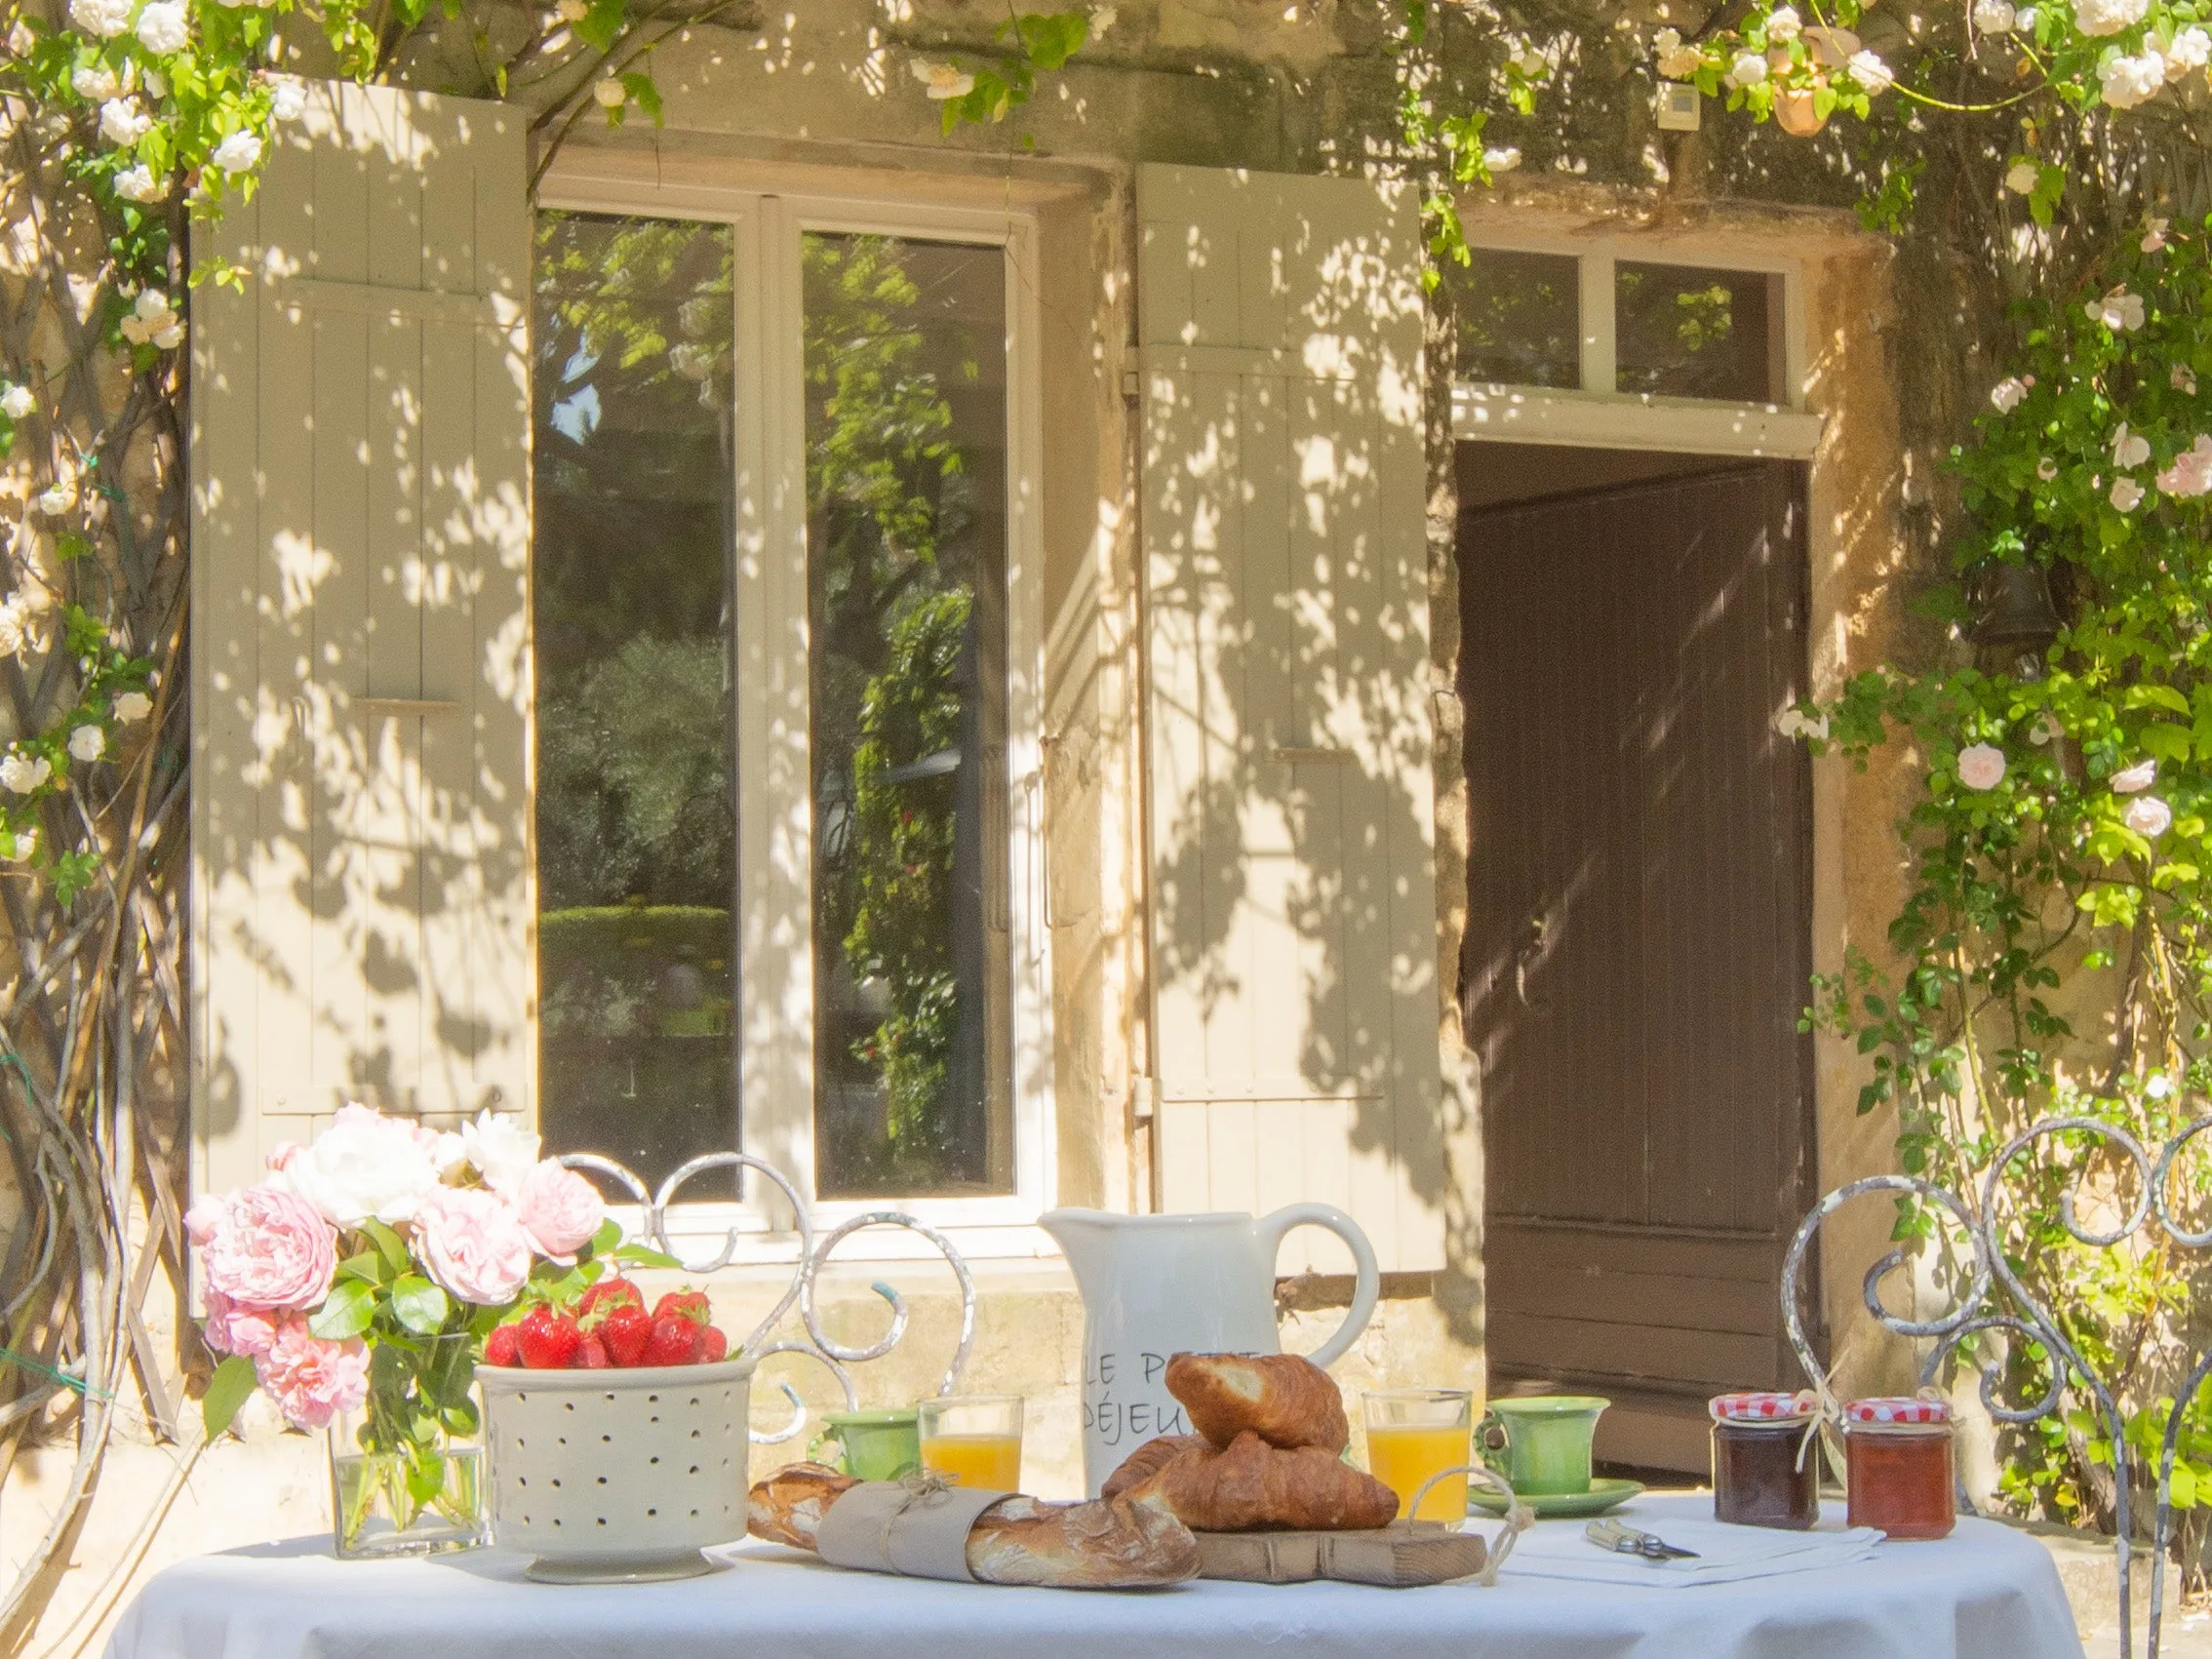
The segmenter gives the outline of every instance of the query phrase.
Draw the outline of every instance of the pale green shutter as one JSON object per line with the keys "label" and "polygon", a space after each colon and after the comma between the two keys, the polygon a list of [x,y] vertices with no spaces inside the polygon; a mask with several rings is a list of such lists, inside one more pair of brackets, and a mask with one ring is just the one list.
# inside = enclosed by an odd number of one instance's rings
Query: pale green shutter
{"label": "pale green shutter", "polygon": [[319,82],[302,120],[282,125],[257,194],[195,239],[194,257],[241,266],[244,290],[207,284],[192,304],[194,1181],[207,1188],[252,1179],[273,1142],[300,1138],[347,1099],[428,1115],[534,1108],[534,982],[531,777],[528,297],[530,226],[524,117],[499,105]]}
{"label": "pale green shutter", "polygon": [[[1403,188],[1363,180],[1146,167],[1138,182],[1147,575],[1157,1183],[1165,1209],[1265,1209],[1303,1199],[1338,1204],[1367,1231],[1386,1271],[1442,1266],[1442,1163],[1439,1093],[1418,219]],[[1340,1245],[1301,1232],[1284,1263],[1349,1270]]]}

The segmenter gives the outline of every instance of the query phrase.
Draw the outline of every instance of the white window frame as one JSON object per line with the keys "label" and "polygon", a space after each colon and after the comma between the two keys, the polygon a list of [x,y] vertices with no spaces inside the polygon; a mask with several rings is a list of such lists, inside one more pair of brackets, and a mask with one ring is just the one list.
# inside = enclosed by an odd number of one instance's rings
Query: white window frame
{"label": "white window frame", "polygon": [[[1477,219],[1467,225],[1471,250],[1571,257],[1579,261],[1580,390],[1459,380],[1454,387],[1454,432],[1458,439],[1808,459],[1818,447],[1824,421],[1805,408],[1806,354],[1801,261],[1745,252],[1740,242],[1718,243],[1694,236],[1599,237],[1564,227]],[[1675,264],[1780,277],[1784,400],[1765,404],[1617,392],[1615,266],[1622,261]]]}
{"label": "white window frame", "polygon": [[[846,189],[816,169],[793,191],[733,164],[671,178],[653,156],[569,148],[539,185],[539,208],[725,222],[734,238],[737,746],[739,805],[739,1124],[743,1149],[778,1166],[806,1198],[817,1233],[866,1213],[901,1210],[944,1232],[969,1257],[1033,1257],[1056,1253],[1034,1221],[1053,1202],[1054,1145],[1049,938],[1043,896],[1044,569],[1038,232],[1035,216],[1014,203],[996,208],[888,198],[881,190]],[[811,915],[812,810],[810,724],[801,233],[811,230],[900,236],[1001,248],[1007,253],[1007,524],[1008,907],[1014,1191],[988,1197],[818,1200],[814,1183]],[[790,1262],[798,1245],[784,1204],[749,1175],[741,1201],[678,1201],[668,1222],[682,1254],[703,1260],[733,1240],[732,1265]],[[935,1253],[926,1241],[904,1230],[868,1229],[838,1259],[904,1259]]]}

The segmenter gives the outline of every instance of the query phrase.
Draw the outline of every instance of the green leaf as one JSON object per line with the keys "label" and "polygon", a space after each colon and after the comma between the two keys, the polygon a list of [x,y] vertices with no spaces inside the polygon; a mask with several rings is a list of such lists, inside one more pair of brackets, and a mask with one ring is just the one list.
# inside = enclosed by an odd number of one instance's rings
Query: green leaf
{"label": "green leaf", "polygon": [[627,0],[595,0],[586,16],[572,26],[576,37],[602,53],[608,52],[627,22]]}
{"label": "green leaf", "polygon": [[2172,1471],[2171,1499],[2173,1508],[2183,1510],[2193,1508],[2196,1502],[2197,1488],[2197,1472],[2190,1465],[2178,1459]]}
{"label": "green leaf", "polygon": [[222,1359],[212,1376],[202,1402],[206,1439],[212,1442],[227,1432],[245,1402],[257,1385],[257,1370],[251,1360],[234,1355]]}
{"label": "green leaf", "polygon": [[635,71],[622,73],[620,83],[631,99],[652,118],[656,127],[662,125],[662,103],[657,88],[650,74]]}
{"label": "green leaf", "polygon": [[371,1217],[362,1221],[357,1229],[372,1241],[395,1276],[409,1271],[412,1265],[412,1258],[405,1241],[387,1224]]}
{"label": "green leaf", "polygon": [[682,1271],[684,1264],[673,1256],[642,1244],[625,1244],[609,1253],[609,1258],[634,1266]]}
{"label": "green leaf", "polygon": [[2144,748],[2160,760],[2171,762],[2184,762],[2190,757],[2193,743],[2193,734],[2190,728],[2170,723],[2161,722],[2148,725],[2139,732],[2139,740]]}
{"label": "green leaf", "polygon": [[374,1284],[386,1282],[390,1275],[380,1252],[371,1250],[346,1258],[338,1263],[336,1276],[342,1280],[357,1280]]}
{"label": "green leaf", "polygon": [[329,1340],[339,1340],[358,1335],[367,1330],[374,1320],[377,1290],[375,1286],[356,1280],[348,1280],[336,1284],[320,1309],[309,1320],[310,1334]]}
{"label": "green leaf", "polygon": [[616,1248],[622,1243],[622,1231],[619,1223],[608,1217],[596,1233],[586,1248],[591,1255],[602,1255]]}
{"label": "green leaf", "polygon": [[392,1304],[394,1315],[403,1326],[423,1335],[435,1334],[441,1329],[449,1314],[450,1302],[442,1288],[420,1276],[410,1274],[398,1278],[392,1286]]}

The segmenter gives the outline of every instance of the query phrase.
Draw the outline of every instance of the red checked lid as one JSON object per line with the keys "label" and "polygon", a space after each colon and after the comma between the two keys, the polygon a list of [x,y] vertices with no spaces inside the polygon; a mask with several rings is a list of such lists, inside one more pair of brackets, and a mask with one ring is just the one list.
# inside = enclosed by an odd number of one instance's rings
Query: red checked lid
{"label": "red checked lid", "polygon": [[1807,1389],[1795,1394],[1763,1392],[1729,1394],[1717,1397],[1710,1402],[1710,1412],[1717,1422],[1800,1422],[1813,1415],[1817,1408],[1817,1396]]}
{"label": "red checked lid", "polygon": [[1926,1426],[1948,1424],[1952,1419],[1952,1411],[1948,1402],[1916,1398],[1871,1398],[1848,1402],[1843,1409],[1847,1426]]}

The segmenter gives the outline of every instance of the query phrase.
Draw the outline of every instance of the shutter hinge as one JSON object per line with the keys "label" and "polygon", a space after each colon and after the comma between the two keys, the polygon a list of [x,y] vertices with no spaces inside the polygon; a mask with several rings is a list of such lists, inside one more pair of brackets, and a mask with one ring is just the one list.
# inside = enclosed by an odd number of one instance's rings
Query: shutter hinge
{"label": "shutter hinge", "polygon": [[1133,1121],[1140,1124],[1150,1122],[1155,1115],[1158,1096],[1158,1080],[1151,1077],[1135,1077],[1130,1082],[1130,1110]]}
{"label": "shutter hinge", "polygon": [[1123,370],[1121,380],[1121,388],[1125,399],[1134,402],[1141,398],[1141,383],[1139,371],[1132,369]]}

